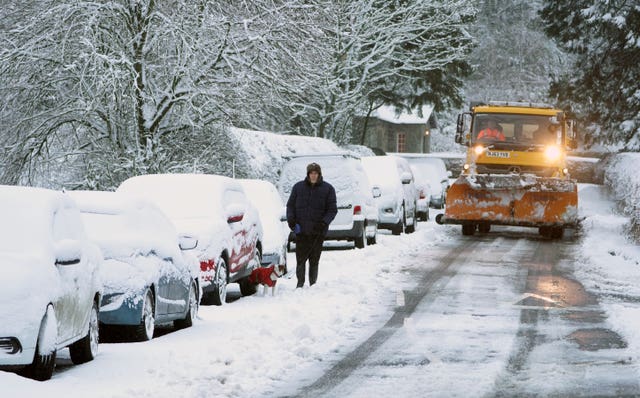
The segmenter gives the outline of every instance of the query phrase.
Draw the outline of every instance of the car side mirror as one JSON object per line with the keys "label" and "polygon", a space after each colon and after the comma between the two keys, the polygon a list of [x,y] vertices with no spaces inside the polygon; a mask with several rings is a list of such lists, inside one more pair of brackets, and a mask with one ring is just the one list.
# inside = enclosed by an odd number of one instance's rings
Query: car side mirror
{"label": "car side mirror", "polygon": [[380,188],[376,186],[372,188],[372,192],[373,198],[377,198],[381,197],[381,193],[382,193]]}
{"label": "car side mirror", "polygon": [[406,184],[404,185],[411,183],[412,179],[412,175],[406,171],[401,174],[401,180],[402,184]]}
{"label": "car side mirror", "polygon": [[566,129],[567,127],[566,138],[566,145],[571,149],[576,149],[578,146],[577,132],[575,130],[575,121],[573,120],[567,120]]}
{"label": "car side mirror", "polygon": [[70,265],[74,265],[79,263],[82,256],[82,245],[80,241],[71,239],[64,239],[55,243],[54,246],[55,264],[65,266]]}
{"label": "car side mirror", "polygon": [[191,250],[196,248],[198,244],[198,239],[194,237],[186,235],[183,235],[179,237],[179,246],[181,250]]}

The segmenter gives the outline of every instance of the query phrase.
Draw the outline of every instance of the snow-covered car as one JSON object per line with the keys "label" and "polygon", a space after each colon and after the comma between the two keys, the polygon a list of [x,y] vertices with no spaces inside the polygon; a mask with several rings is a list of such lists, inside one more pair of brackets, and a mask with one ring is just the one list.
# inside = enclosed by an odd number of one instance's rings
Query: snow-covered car
{"label": "snow-covered car", "polygon": [[275,185],[267,181],[251,179],[241,179],[239,180],[250,202],[255,206],[258,211],[263,230],[262,252],[261,265],[268,266],[272,264],[287,266],[287,248],[289,229],[286,220],[285,207]]}
{"label": "snow-covered car", "polygon": [[[287,202],[294,184],[306,177],[306,168],[309,163],[315,162],[321,166],[323,180],[331,184],[335,188],[338,213],[330,225],[326,236],[326,240],[342,240],[353,241],[356,248],[363,248],[368,244],[372,244],[376,242],[378,220],[372,189],[366,176],[357,158],[347,153],[339,152],[335,153],[300,155],[291,158],[283,165],[277,187],[284,203]],[[293,233],[288,240],[293,241]]]}
{"label": "snow-covered car", "polygon": [[417,221],[416,214],[416,203],[418,199],[418,192],[415,187],[413,175],[406,161],[398,157],[392,156],[369,156],[361,158],[362,165],[374,190],[380,190],[380,195],[377,199],[379,219],[379,228],[390,229],[395,236],[403,232],[410,233],[415,231]]}
{"label": "snow-covered car", "polygon": [[100,268],[100,278],[103,284],[103,291],[99,315],[101,335],[123,328],[135,341],[146,341],[152,339],[156,325],[171,322],[178,328],[190,327],[197,314],[199,303],[199,263],[196,257],[181,250],[177,232],[170,220],[154,205],[148,201],[118,192],[86,191],[68,192],[80,209],[83,222],[89,239],[101,248],[104,258]]}
{"label": "snow-covered car", "polygon": [[249,201],[239,182],[224,176],[201,174],[152,174],[129,178],[118,187],[117,191],[140,195],[152,201],[166,214],[176,227],[182,239],[193,238],[196,242],[195,253],[200,263],[200,278],[203,292],[201,301],[206,304],[222,305],[226,299],[228,283],[238,282],[242,296],[256,293],[256,286],[247,280],[252,271],[260,266],[262,249],[262,226],[256,209]]}
{"label": "snow-covered car", "polygon": [[446,166],[443,160],[439,158],[420,155],[403,155],[410,165],[416,180],[416,185],[424,190],[428,189],[430,194],[429,203],[431,207],[443,209],[446,199],[446,193],[449,187],[449,178],[451,173],[447,171]]}
{"label": "snow-covered car", "polygon": [[100,250],[87,239],[77,206],[69,196],[61,192],[29,187],[0,186],[0,218],[2,222],[0,229],[0,261],[3,271],[0,281],[0,367],[13,369],[27,366],[23,373],[37,380],[46,380],[51,378],[55,365],[57,351],[68,346],[71,358],[74,364],[88,362],[96,356],[98,348],[98,317],[101,287],[98,268],[102,258]]}

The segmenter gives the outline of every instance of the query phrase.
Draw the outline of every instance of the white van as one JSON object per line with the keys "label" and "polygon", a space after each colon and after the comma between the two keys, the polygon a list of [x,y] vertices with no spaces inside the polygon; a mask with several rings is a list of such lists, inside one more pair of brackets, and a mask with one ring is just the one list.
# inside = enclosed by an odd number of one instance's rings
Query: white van
{"label": "white van", "polygon": [[372,186],[380,190],[381,195],[377,199],[379,211],[379,228],[390,229],[394,235],[398,235],[402,232],[409,233],[414,232],[417,224],[416,213],[416,205],[419,195],[415,185],[411,169],[406,160],[395,156],[368,156],[360,159]]}
{"label": "white van", "polygon": [[[376,244],[378,214],[373,195],[373,191],[358,159],[349,153],[336,153],[300,155],[291,158],[283,165],[277,187],[284,203],[288,201],[293,185],[306,177],[306,168],[309,163],[315,162],[321,166],[323,180],[332,185],[336,192],[338,214],[329,226],[326,240],[341,240],[354,241],[356,248],[363,248],[368,244]],[[289,241],[294,240],[291,234]]]}

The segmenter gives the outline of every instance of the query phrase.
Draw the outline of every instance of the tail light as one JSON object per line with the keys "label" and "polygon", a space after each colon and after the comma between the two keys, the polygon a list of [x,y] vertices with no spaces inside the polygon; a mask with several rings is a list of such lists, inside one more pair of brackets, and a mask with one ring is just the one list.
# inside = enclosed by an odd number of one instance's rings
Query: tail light
{"label": "tail light", "polygon": [[419,197],[421,199],[426,199],[426,197],[423,190],[420,190]]}
{"label": "tail light", "polygon": [[354,206],[353,216],[354,215],[360,215],[362,211],[362,209],[360,205],[358,205]]}
{"label": "tail light", "polygon": [[213,276],[215,272],[215,265],[214,260],[210,259],[209,260],[205,260],[200,262],[200,267],[202,274],[202,276],[205,281],[209,281],[213,280]]}

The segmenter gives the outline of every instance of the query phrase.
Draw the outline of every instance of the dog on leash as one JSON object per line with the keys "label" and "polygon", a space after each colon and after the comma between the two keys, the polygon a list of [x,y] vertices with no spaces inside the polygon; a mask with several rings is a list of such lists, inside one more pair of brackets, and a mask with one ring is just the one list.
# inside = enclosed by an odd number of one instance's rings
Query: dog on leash
{"label": "dog on leash", "polygon": [[277,280],[284,275],[286,269],[286,265],[277,265],[273,264],[267,267],[260,267],[253,270],[249,277],[248,282],[252,284],[259,285],[263,286],[263,290],[262,295],[266,295],[267,290],[269,287],[271,288],[272,296],[275,296],[275,292]]}

